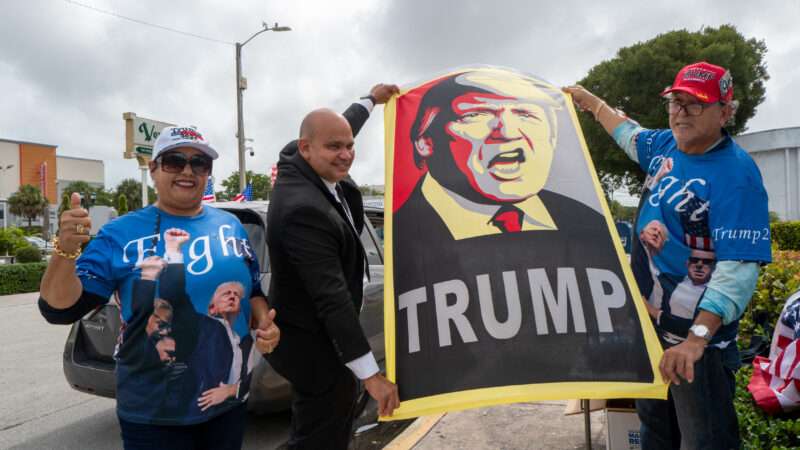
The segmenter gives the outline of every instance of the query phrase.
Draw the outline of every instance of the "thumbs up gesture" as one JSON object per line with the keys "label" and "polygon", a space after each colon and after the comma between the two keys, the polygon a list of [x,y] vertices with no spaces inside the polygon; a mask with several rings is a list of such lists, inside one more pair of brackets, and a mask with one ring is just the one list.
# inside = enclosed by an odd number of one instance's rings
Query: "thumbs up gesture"
{"label": "thumbs up gesture", "polygon": [[78,193],[72,192],[70,202],[70,209],[63,212],[59,220],[58,243],[58,248],[65,253],[72,254],[78,251],[82,245],[90,240],[89,234],[91,227],[91,221],[89,217],[88,211],[80,206],[81,197]]}

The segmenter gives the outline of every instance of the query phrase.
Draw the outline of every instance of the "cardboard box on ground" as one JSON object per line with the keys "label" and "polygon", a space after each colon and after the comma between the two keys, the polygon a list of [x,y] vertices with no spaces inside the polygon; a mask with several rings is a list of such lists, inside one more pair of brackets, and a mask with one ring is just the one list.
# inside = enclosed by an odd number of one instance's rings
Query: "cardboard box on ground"
{"label": "cardboard box on ground", "polygon": [[606,448],[609,450],[641,450],[640,426],[640,422],[635,409],[626,409],[606,408]]}
{"label": "cardboard box on ground", "polygon": [[[606,449],[611,450],[641,450],[640,429],[640,422],[635,409],[635,401],[631,399],[592,399],[589,405],[590,412],[604,410],[606,417]],[[570,415],[579,414],[583,412],[580,400],[568,400],[564,415]]]}

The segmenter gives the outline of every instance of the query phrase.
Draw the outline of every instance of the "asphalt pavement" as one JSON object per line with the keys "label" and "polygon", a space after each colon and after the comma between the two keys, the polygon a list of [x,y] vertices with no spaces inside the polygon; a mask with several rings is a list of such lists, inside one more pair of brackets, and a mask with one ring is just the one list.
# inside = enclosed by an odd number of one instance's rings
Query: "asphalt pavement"
{"label": "asphalt pavement", "polygon": [[[0,411],[0,449],[38,450],[47,449],[113,450],[122,448],[119,427],[115,409],[115,400],[89,395],[72,389],[66,381],[62,369],[62,355],[69,327],[46,324],[36,307],[37,293],[0,296]],[[248,450],[277,448],[287,440],[290,417],[289,411],[266,415],[249,414],[243,449]]]}
{"label": "asphalt pavement", "polygon": [[[552,450],[577,449],[586,449],[585,443],[584,418],[583,414],[563,415],[567,401],[547,401],[532,403],[520,403],[447,413],[439,417],[417,419],[424,429],[414,430],[416,424],[411,426],[388,446],[386,450],[412,449],[421,450],[472,449],[478,450],[489,449]],[[602,411],[591,412],[591,445],[594,450],[605,449],[605,417]]]}
{"label": "asphalt pavement", "polygon": [[[70,327],[45,324],[35,304],[37,293],[0,297],[0,392],[0,448],[37,449],[93,449],[120,448],[119,429],[114,408],[114,400],[97,397],[75,391],[68,386],[61,370],[61,353]],[[357,434],[351,448],[361,450],[385,448],[429,450],[452,449],[584,449],[584,422],[581,414],[567,416],[563,414],[567,402],[549,401],[536,403],[522,403],[448,413],[440,416],[385,423]],[[244,448],[275,448],[284,443],[288,435],[289,413],[266,416],[250,415]],[[605,450],[605,415],[595,411],[592,416],[592,448]]]}

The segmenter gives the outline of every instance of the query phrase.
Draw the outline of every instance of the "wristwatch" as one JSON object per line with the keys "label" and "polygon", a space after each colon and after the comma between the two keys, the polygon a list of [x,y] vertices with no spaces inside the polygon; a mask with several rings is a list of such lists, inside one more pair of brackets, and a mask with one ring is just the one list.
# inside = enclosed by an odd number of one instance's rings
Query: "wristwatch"
{"label": "wristwatch", "polygon": [[711,333],[708,327],[704,325],[700,324],[695,324],[690,327],[690,332],[696,336],[701,338],[708,342],[712,339]]}

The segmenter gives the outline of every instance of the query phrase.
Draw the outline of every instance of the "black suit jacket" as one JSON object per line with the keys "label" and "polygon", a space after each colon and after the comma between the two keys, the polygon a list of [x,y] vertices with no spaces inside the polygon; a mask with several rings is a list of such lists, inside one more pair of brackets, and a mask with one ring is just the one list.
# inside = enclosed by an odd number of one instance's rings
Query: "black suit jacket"
{"label": "black suit jacket", "polygon": [[[339,183],[355,223],[355,231],[349,222],[341,205],[331,194],[320,178],[299,154],[296,140],[284,147],[280,154],[277,178],[268,212],[267,238],[271,268],[269,295],[270,305],[277,310],[276,322],[282,330],[281,343],[268,358],[273,367],[299,390],[308,393],[321,392],[327,389],[340,366],[369,352],[370,347],[358,320],[358,315],[362,302],[365,253],[359,237],[363,227],[363,201],[355,183],[348,179]],[[370,115],[362,105],[352,104],[344,114],[355,135]]]}

